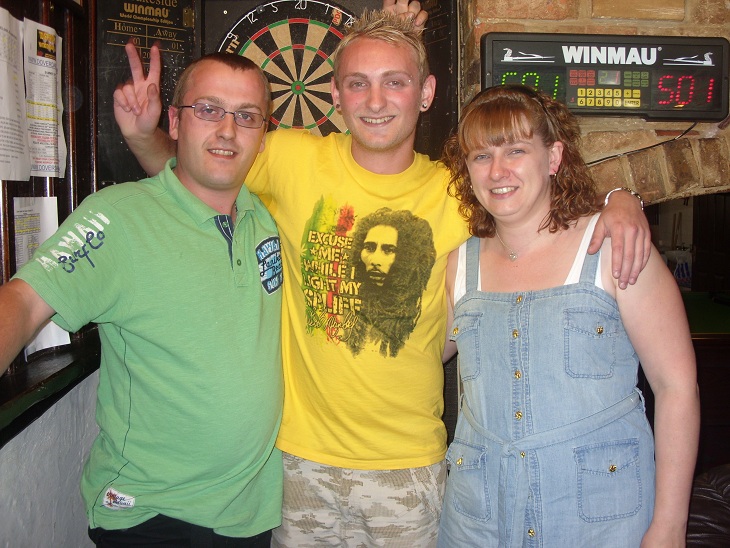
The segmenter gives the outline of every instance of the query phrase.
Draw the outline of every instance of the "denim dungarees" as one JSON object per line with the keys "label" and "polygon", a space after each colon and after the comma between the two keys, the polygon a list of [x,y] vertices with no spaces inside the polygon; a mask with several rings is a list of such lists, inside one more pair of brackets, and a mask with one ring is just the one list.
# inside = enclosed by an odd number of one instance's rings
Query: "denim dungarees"
{"label": "denim dungarees", "polygon": [[643,398],[636,387],[638,359],[624,329],[615,300],[594,283],[600,255],[586,255],[578,283],[543,290],[511,293],[478,292],[479,240],[473,237],[466,245],[466,294],[456,303],[452,337],[458,345],[463,394],[455,438],[447,453],[449,472],[439,535],[439,546],[451,548],[477,547],[638,547],[653,515],[655,474],[653,436],[644,412]]}

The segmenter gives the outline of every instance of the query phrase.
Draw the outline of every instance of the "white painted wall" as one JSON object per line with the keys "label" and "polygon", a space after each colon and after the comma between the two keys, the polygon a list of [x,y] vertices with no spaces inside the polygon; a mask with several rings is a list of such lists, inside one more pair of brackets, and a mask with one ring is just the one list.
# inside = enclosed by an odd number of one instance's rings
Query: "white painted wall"
{"label": "white painted wall", "polygon": [[91,444],[98,431],[94,418],[98,370],[84,380],[28,427],[0,449],[0,547],[9,548],[84,548],[93,546],[87,535],[88,525],[79,490],[81,472]]}
{"label": "white painted wall", "polygon": [[689,249],[693,241],[693,198],[688,198],[685,206],[685,198],[666,201],[658,205],[659,211],[658,218],[660,224],[652,227],[653,244],[662,251],[672,249],[671,246],[673,231],[673,226],[681,216],[681,223],[679,223],[680,234],[678,237],[677,246]]}

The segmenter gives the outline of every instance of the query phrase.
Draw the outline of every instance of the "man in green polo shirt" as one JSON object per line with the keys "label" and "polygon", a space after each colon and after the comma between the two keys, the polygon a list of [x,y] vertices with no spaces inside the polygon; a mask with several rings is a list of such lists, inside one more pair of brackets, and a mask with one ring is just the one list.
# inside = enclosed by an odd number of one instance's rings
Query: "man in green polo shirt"
{"label": "man in green polo shirt", "polygon": [[193,63],[181,76],[169,114],[170,134],[177,142],[177,154],[156,177],[106,188],[84,200],[11,281],[0,288],[0,374],[33,335],[49,318],[67,330],[75,331],[91,321],[97,323],[102,345],[97,411],[100,430],[85,467],[81,487],[90,525],[90,536],[98,546],[149,545],[153,538],[165,545],[268,547],[271,531],[281,520],[282,468],[280,452],[274,448],[282,407],[280,320],[282,271],[278,230],[265,208],[242,184],[262,147],[270,100],[268,84],[259,67],[242,57],[214,53]]}

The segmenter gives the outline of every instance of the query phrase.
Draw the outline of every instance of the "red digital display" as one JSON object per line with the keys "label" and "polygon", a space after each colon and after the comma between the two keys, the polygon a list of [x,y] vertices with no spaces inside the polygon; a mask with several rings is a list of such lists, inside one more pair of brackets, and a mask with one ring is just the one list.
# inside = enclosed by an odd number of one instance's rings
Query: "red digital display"
{"label": "red digital display", "polygon": [[689,107],[701,109],[719,105],[719,95],[715,93],[716,78],[711,76],[689,72],[668,71],[664,73],[659,72],[653,95],[653,103],[656,108],[682,108]]}

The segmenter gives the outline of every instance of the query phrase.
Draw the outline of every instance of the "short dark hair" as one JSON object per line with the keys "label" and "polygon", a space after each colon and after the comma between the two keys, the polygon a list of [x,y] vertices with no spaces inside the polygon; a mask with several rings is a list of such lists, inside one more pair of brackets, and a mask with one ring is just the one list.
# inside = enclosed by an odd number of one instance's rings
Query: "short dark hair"
{"label": "short dark hair", "polygon": [[258,75],[264,85],[266,110],[263,117],[267,118],[270,113],[271,107],[270,85],[262,69],[253,61],[245,57],[231,53],[219,52],[215,52],[203,56],[191,62],[186,68],[178,80],[173,93],[172,106],[181,106],[182,101],[188,87],[190,76],[201,63],[208,62],[218,62],[234,70],[247,71],[253,71]]}

